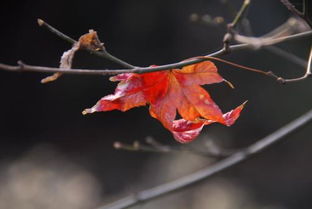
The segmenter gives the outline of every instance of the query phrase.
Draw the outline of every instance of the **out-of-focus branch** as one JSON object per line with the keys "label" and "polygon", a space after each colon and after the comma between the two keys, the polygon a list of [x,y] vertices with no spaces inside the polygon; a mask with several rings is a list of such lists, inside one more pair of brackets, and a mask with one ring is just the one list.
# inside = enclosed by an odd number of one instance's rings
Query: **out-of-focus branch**
{"label": "out-of-focus branch", "polygon": [[300,16],[298,17],[303,17],[303,13],[296,9],[294,5],[288,0],[280,0],[282,4],[284,4],[285,7],[295,15]]}
{"label": "out-of-focus branch", "polygon": [[[282,57],[304,68],[307,66],[307,61],[299,57],[292,53],[290,53],[276,46],[267,46],[263,48],[269,51],[272,53]],[[241,20],[241,25],[244,32],[247,36],[253,36],[253,34],[249,19],[246,17]],[[234,17],[236,13],[236,12],[232,4],[231,5],[231,1],[223,0],[222,3],[228,8],[230,15],[231,13]]]}
{"label": "out-of-focus branch", "polygon": [[302,76],[298,78],[290,79],[286,79],[281,77],[277,79],[282,83],[295,82],[303,80],[311,76],[311,54],[312,48],[309,55],[308,62],[303,62],[295,56],[287,53],[277,49],[279,48],[275,48],[271,45],[278,43],[280,41],[276,38],[278,38],[283,35],[291,34],[292,33],[300,28],[300,21],[299,21],[295,18],[291,18],[283,24],[272,31],[260,37],[253,37],[241,35],[236,32],[233,34],[234,38],[237,42],[242,43],[249,44],[256,49],[260,47],[267,46],[269,50],[282,55],[282,56],[287,57],[291,60],[292,60],[302,65],[304,64],[306,69],[306,73]]}
{"label": "out-of-focus branch", "polygon": [[150,137],[146,137],[146,144],[143,144],[138,141],[135,141],[131,144],[127,144],[120,142],[114,142],[113,146],[114,146],[115,149],[136,152],[138,151],[143,152],[165,153],[188,153],[206,157],[219,158],[223,158],[228,156],[234,153],[236,151],[232,150],[226,150],[217,146],[217,145],[212,142],[208,143],[205,151],[203,151],[183,146],[172,146],[164,145],[162,144]]}
{"label": "out-of-focus branch", "polygon": [[97,208],[100,209],[122,209],[142,203],[166,194],[170,192],[173,192],[194,184],[200,181],[208,178],[215,174],[220,172],[240,163],[241,162],[251,158],[254,155],[270,147],[277,142],[282,140],[286,136],[293,132],[302,128],[312,120],[312,109],[300,117],[299,117],[293,121],[260,140],[246,148],[241,150],[222,160],[218,162],[203,169],[181,178],[149,189],[144,190],[128,196],[110,204]]}
{"label": "out-of-focus branch", "polygon": [[[92,54],[93,54],[102,58],[107,59],[122,66],[126,68],[134,68],[136,67],[116,57],[111,54],[104,48],[100,51],[93,50],[89,48],[85,48],[85,50],[86,50]],[[37,21],[39,26],[44,27],[48,30],[62,39],[68,42],[73,45],[73,43],[74,45],[77,41],[58,30],[41,19],[38,19]]]}
{"label": "out-of-focus branch", "polygon": [[[305,79],[311,75],[310,69],[310,65],[304,60],[279,48],[271,45],[277,43],[275,39],[282,36],[286,36],[291,34],[298,30],[304,30],[305,25],[302,24],[298,19],[294,18],[290,18],[283,24],[272,31],[258,38],[251,36],[252,31],[249,22],[247,18],[243,19],[244,14],[248,7],[251,1],[244,1],[240,9],[237,13],[232,23],[228,24],[228,31],[224,38],[225,49],[233,37],[237,42],[242,43],[247,43],[252,45],[255,49],[261,47],[268,46],[264,48],[271,52],[281,56],[301,66],[306,68],[306,72],[304,76],[298,78],[292,79],[287,79],[279,78],[279,81],[283,83],[299,81]],[[309,23],[310,18],[311,18],[310,14],[312,9],[312,5],[311,1],[307,0],[303,0],[303,12],[298,11],[288,0],[280,0],[284,5],[297,16],[301,17],[304,21]],[[249,32],[248,36],[240,35],[235,29],[235,27],[240,20],[243,24],[244,29]],[[309,61],[312,54],[310,52]],[[230,4],[227,1],[226,4]]]}
{"label": "out-of-focus branch", "polygon": [[286,59],[288,60],[286,61],[290,61],[296,64],[301,67],[306,68],[307,64],[307,61],[299,57],[294,54],[288,52],[278,47],[274,46],[267,46],[263,48],[266,50],[267,50],[272,53],[282,57]]}
{"label": "out-of-focus branch", "polygon": [[259,37],[248,36],[242,35],[235,31],[232,31],[233,35],[233,37],[236,41],[240,43],[244,43],[248,44],[255,49],[262,48],[260,47],[266,46],[273,45],[283,41],[284,40],[279,38],[284,37],[286,37],[298,32],[302,32],[302,30],[306,30],[308,29],[304,26],[303,26],[301,21],[296,18],[291,17],[293,18],[290,18],[284,23],[273,30]]}

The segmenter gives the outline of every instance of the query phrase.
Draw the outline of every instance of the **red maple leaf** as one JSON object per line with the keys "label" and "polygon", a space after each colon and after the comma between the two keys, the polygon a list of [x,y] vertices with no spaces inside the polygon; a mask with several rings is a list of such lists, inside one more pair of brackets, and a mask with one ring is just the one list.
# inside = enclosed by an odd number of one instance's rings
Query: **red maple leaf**
{"label": "red maple leaf", "polygon": [[[165,71],[152,72],[143,74],[127,73],[111,77],[111,81],[120,81],[116,89],[114,94],[103,97],[92,108],[83,110],[84,114],[102,111],[118,110],[125,111],[138,106],[150,105],[150,112],[151,116],[157,119],[162,123],[164,127],[171,131],[175,139],[182,143],[190,142],[198,136],[204,125],[207,125],[216,122],[229,126],[233,124],[239,116],[244,104],[229,112],[224,114],[212,99],[207,91],[199,85],[217,83],[225,81],[218,73],[216,66],[209,60],[204,62],[184,67],[180,70],[176,69]],[[176,120],[177,110],[182,119]]]}

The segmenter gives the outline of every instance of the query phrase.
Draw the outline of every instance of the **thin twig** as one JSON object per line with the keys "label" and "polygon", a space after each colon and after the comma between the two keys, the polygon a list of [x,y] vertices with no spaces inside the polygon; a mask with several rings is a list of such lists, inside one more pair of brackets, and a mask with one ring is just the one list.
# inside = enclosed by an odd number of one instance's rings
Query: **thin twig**
{"label": "thin twig", "polygon": [[232,37],[233,30],[239,23],[243,18],[245,13],[247,10],[250,4],[250,0],[244,0],[244,1],[240,9],[236,15],[233,21],[227,25],[227,32],[224,36],[223,40],[224,46],[224,50],[225,48],[226,52],[229,52],[230,48],[229,49],[230,43],[231,42],[233,35]]}
{"label": "thin twig", "polygon": [[[263,49],[270,51],[270,52],[287,59],[288,60],[300,66],[305,68],[307,65],[307,61],[299,57],[294,54],[288,52],[276,46],[267,46]],[[245,18],[241,20],[241,24],[244,31],[247,35],[248,36],[253,36],[252,27],[251,29],[250,21],[245,16]],[[228,6],[229,13],[231,13],[234,15],[236,13],[233,6],[230,1],[224,1],[225,5]]]}
{"label": "thin twig", "polygon": [[251,158],[255,154],[259,153],[265,149],[270,147],[277,142],[282,140],[286,136],[293,132],[302,128],[312,120],[312,109],[306,113],[293,121],[260,140],[246,148],[242,150],[237,152],[230,156],[216,163],[196,172],[168,183],[163,184],[155,187],[138,192],[116,201],[108,205],[102,206],[97,209],[122,209],[139,204],[140,203],[145,202],[171,192],[173,192],[194,184],[224,170],[229,168],[240,163],[241,162]]}
{"label": "thin twig", "polygon": [[267,76],[277,79],[275,80],[280,80],[281,78],[276,75],[271,71],[264,71],[257,69],[249,67],[234,63],[235,62],[232,62],[222,59],[215,57],[209,57],[205,56],[202,58],[210,60],[214,60],[225,63],[229,65],[231,65],[238,68],[253,72],[265,75],[266,76]]}
{"label": "thin twig", "polygon": [[228,156],[234,153],[236,151],[232,150],[224,150],[218,147],[214,144],[209,144],[207,151],[203,151],[194,149],[189,147],[181,146],[170,146],[161,144],[153,139],[149,137],[145,140],[148,145],[135,141],[131,144],[126,144],[118,141],[113,144],[114,148],[118,150],[122,150],[134,152],[138,152],[138,151],[142,152],[165,153],[171,154],[174,153],[188,153],[206,157],[219,158],[223,158]]}
{"label": "thin twig", "polygon": [[246,12],[250,4],[250,0],[244,0],[244,1],[240,9],[232,22],[231,24],[230,22],[231,27],[234,28],[236,27],[239,22],[243,19],[244,15]]}
{"label": "thin twig", "polygon": [[[295,82],[303,80],[307,78],[311,75],[310,63],[311,55],[311,51],[308,60],[308,62],[303,61],[299,58],[294,55],[288,53],[273,46],[270,46],[280,41],[277,38],[281,36],[281,34],[289,33],[292,30],[294,30],[294,28],[297,24],[297,20],[294,18],[289,18],[289,20],[288,21],[267,34],[258,38],[245,36],[238,34],[239,33],[234,34],[234,39],[240,43],[244,43],[254,45],[252,46],[256,48],[260,47],[267,46],[269,50],[274,52],[285,57],[287,57],[293,61],[298,62],[301,66],[305,64],[306,69],[306,73],[302,76],[298,78],[291,79],[287,79],[280,77],[277,80],[284,84],[290,82]],[[275,77],[274,75],[273,73],[273,77]]]}
{"label": "thin twig", "polygon": [[[177,69],[185,66],[194,64],[205,61],[207,58],[204,57],[214,57],[224,55],[226,52],[224,48],[202,57],[176,63],[163,65],[155,67],[136,67],[132,69],[117,69],[113,70],[107,69],[103,70],[83,69],[69,69],[71,70],[66,69],[49,67],[39,66],[34,66],[25,64],[19,61],[17,66],[14,66],[0,63],[0,69],[8,71],[19,72],[25,71],[40,72],[50,73],[59,72],[66,74],[94,75],[114,75],[122,73],[143,73],[159,71],[173,69]],[[288,41],[306,37],[312,36],[312,30],[292,35],[273,39],[277,42]],[[238,44],[234,45],[230,45],[229,47],[232,52],[250,48],[251,44]]]}
{"label": "thin twig", "polygon": [[312,0],[303,0],[303,12],[301,12],[297,9],[296,8],[289,0],[280,0],[283,5],[293,14],[296,16],[300,17],[302,19],[312,28],[312,22],[307,12],[309,8],[308,7],[308,3],[306,3]]}
{"label": "thin twig", "polygon": [[[137,66],[134,66],[114,56],[108,52],[105,48],[101,51],[98,51],[87,48],[84,49],[86,50],[92,54],[109,60],[122,66],[126,68],[134,68]],[[74,45],[77,41],[58,30],[41,19],[38,19],[37,21],[39,26],[45,27],[48,30],[62,39],[68,42],[73,45],[73,43]]]}
{"label": "thin twig", "polygon": [[280,0],[283,5],[290,11],[295,15],[299,17],[303,17],[303,13],[296,9],[294,5],[288,0]]}
{"label": "thin twig", "polygon": [[312,75],[311,70],[312,66],[311,68],[312,62],[312,47],[311,47],[309,56],[307,65],[305,74],[301,77],[292,79],[285,79],[282,81],[283,83],[294,82],[300,81],[305,79],[311,76]]}

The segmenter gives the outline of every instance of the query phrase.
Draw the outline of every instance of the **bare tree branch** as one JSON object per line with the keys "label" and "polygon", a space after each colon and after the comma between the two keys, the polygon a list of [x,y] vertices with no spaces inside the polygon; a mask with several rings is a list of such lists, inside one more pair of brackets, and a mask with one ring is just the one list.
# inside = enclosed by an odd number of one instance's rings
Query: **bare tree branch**
{"label": "bare tree branch", "polygon": [[295,15],[297,15],[299,17],[303,17],[303,13],[296,9],[296,7],[288,0],[280,0],[282,4],[284,4],[285,7]]}
{"label": "bare tree branch", "polygon": [[[180,62],[153,67],[136,67],[132,69],[117,69],[113,70],[107,69],[103,70],[85,69],[69,69],[71,70],[66,69],[49,67],[28,65],[23,63],[19,61],[17,66],[14,66],[0,63],[0,69],[8,71],[17,72],[29,71],[36,72],[40,72],[51,73],[60,72],[66,74],[94,75],[113,75],[123,73],[143,73],[159,71],[179,68],[197,63],[202,62],[212,57],[220,56],[226,54],[226,50],[223,48],[208,55],[195,58]],[[312,36],[312,30],[304,32],[300,33],[283,37],[281,37],[274,39],[274,43],[288,41],[297,39]],[[250,48],[252,44],[238,44],[234,45],[230,45],[228,49],[232,52]]]}
{"label": "bare tree branch", "polygon": [[[299,57],[294,54],[288,52],[276,46],[267,46],[263,48],[269,51],[290,61],[304,68],[306,68],[307,64],[307,61]],[[253,36],[253,34],[249,19],[246,17],[241,20],[241,25],[244,32],[248,36]],[[230,1],[222,1],[227,7],[230,13],[234,15],[232,16],[235,16],[236,12],[233,6]]]}
{"label": "bare tree branch", "polygon": [[143,152],[164,153],[188,153],[197,155],[205,157],[217,158],[221,159],[222,158],[227,157],[235,152],[237,150],[232,150],[224,149],[216,145],[214,142],[210,141],[207,144],[205,151],[199,150],[189,147],[185,147],[185,145],[181,146],[171,146],[162,144],[150,137],[147,137],[145,141],[146,141],[146,144],[143,144],[138,141],[135,141],[131,144],[127,144],[120,142],[116,141],[113,145],[115,149],[136,152],[138,151]]}
{"label": "bare tree branch", "polygon": [[306,69],[306,73],[302,76],[298,78],[291,79],[287,79],[280,77],[277,79],[282,83],[295,82],[303,80],[311,76],[311,61],[312,47],[311,49],[309,57],[307,63],[303,63],[300,59],[293,55],[273,47],[272,45],[278,43],[278,38],[282,35],[293,33],[299,26],[300,22],[294,18],[288,18],[290,19],[283,24],[267,34],[260,37],[253,37],[241,35],[234,31],[233,32],[232,30],[234,39],[238,42],[241,43],[249,44],[256,49],[260,47],[267,46],[269,50],[279,54],[285,57],[289,57],[291,60],[295,61],[300,64],[300,65],[305,64]]}
{"label": "bare tree branch", "polygon": [[[271,146],[293,132],[303,127],[312,120],[312,109],[310,111],[264,138],[246,148],[236,152],[211,166],[171,182],[167,183],[148,189],[139,192],[119,200],[109,205],[98,208],[100,209],[123,209],[160,196],[183,188],[194,184],[228,168],[232,167]],[[240,50],[249,49],[255,44],[253,42],[234,45],[229,44],[231,37],[233,28],[241,21],[250,3],[250,0],[244,0],[244,3],[231,24],[229,24],[229,31],[224,38],[224,47],[221,49],[208,55],[189,59],[185,61],[153,67],[137,67],[115,57],[109,53],[104,49],[101,51],[86,49],[91,53],[112,61],[128,69],[118,69],[114,70],[108,69],[101,70],[85,69],[70,69],[28,65],[19,61],[17,66],[14,66],[0,63],[0,69],[15,72],[31,71],[36,72],[73,74],[88,75],[111,75],[123,73],[145,73],[179,68],[201,62],[211,58],[223,55],[227,53]],[[300,33],[281,37],[264,37],[271,41],[258,47],[260,48],[282,42],[310,36],[312,35],[312,30]],[[287,0],[280,1],[293,13],[302,18],[312,27],[310,19],[306,15],[308,10],[305,2],[304,13],[299,11]],[[39,25],[44,27],[61,38],[72,44],[77,43],[75,40],[64,34],[42,20],[38,19]],[[292,82],[299,81],[311,76],[312,48],[311,48],[309,56],[305,75],[299,78],[289,79],[278,78],[281,82]],[[117,146],[122,146],[132,150],[134,146],[130,147],[126,145],[117,144]],[[145,149],[151,151],[150,147],[141,147],[141,149]],[[159,149],[159,151],[165,151],[165,149]],[[273,73],[270,75],[277,78]],[[269,72],[262,73],[269,75]]]}
{"label": "bare tree branch", "polygon": [[259,37],[247,36],[239,34],[237,31],[232,30],[232,37],[239,43],[243,43],[250,44],[250,46],[256,49],[260,47],[272,45],[276,44],[284,40],[280,39],[277,38],[288,36],[293,34],[296,33],[308,30],[307,25],[306,27],[302,27],[302,21],[296,18],[291,17],[284,23],[277,27],[273,30]]}
{"label": "bare tree branch", "polygon": [[229,48],[231,40],[232,40],[233,36],[232,36],[234,28],[236,27],[243,18],[250,4],[250,0],[244,0],[244,1],[240,9],[236,15],[233,21],[227,25],[227,32],[224,36],[223,38],[224,48],[226,52],[229,52],[230,48]]}
{"label": "bare tree branch", "polygon": [[312,109],[306,113],[293,121],[260,140],[246,148],[241,150],[226,158],[218,162],[203,169],[181,178],[149,189],[144,190],[116,201],[108,205],[102,206],[97,209],[122,209],[139,204],[140,203],[145,202],[171,192],[173,192],[194,184],[200,181],[208,178],[215,174],[220,172],[231,167],[240,163],[241,162],[251,158],[254,155],[270,147],[277,142],[282,140],[286,136],[293,132],[302,128],[312,120]]}

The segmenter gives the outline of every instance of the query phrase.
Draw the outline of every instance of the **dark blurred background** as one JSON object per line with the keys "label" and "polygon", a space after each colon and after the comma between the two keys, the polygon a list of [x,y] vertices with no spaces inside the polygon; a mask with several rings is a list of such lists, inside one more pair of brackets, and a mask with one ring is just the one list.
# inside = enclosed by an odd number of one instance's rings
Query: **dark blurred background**
{"label": "dark blurred background", "polygon": [[[12,73],[0,71],[1,112],[0,119],[0,208],[12,209],[45,208],[69,209],[92,208],[139,190],[172,180],[208,165],[214,160],[190,154],[165,154],[117,151],[111,145],[116,141],[131,143],[136,140],[143,142],[149,136],[166,145],[180,146],[159,122],[149,116],[147,107],[136,108],[124,113],[114,111],[83,116],[81,112],[84,108],[91,107],[103,96],[113,92],[116,84],[110,82],[107,76],[91,76],[65,75],[55,82],[43,85],[39,82],[47,74],[33,73]],[[37,18],[41,18],[75,39],[92,29],[96,30],[101,40],[112,54],[134,65],[144,66],[171,63],[195,56],[207,54],[221,48],[227,22],[232,21],[234,12],[238,10],[242,1],[234,0],[218,0],[168,1],[120,0],[90,1],[18,1],[12,0],[1,3],[1,38],[0,63],[14,64],[20,59],[29,64],[56,67],[63,52],[71,48],[69,44],[37,25]],[[237,208],[312,209],[312,144],[311,137],[312,125],[310,124],[267,151],[210,179],[181,191],[144,204],[137,208],[184,208],[233,209]],[[236,124],[230,128],[215,124],[205,128],[200,137],[189,145],[195,149],[205,146],[210,140],[222,147],[233,149],[244,147],[265,136],[310,109],[312,105],[311,89],[312,85],[310,80],[282,85],[267,77],[237,69],[217,62],[220,73],[235,85],[234,91],[224,84],[206,86],[208,90],[224,112],[248,100],[248,104]],[[244,50],[222,57],[240,64],[273,71],[277,74],[289,78],[302,75],[305,69],[284,58],[263,50],[256,51]],[[259,36],[265,34],[286,21],[291,15],[278,0],[252,1],[248,16],[254,35]],[[121,67],[115,64],[80,51],[75,58],[73,67],[98,69]],[[311,46],[311,37],[278,45],[283,49],[306,60]],[[223,17],[224,21],[217,24],[204,23],[201,18]],[[193,13],[198,15],[199,21],[189,21]],[[299,0],[293,2],[300,9],[302,5]]]}

